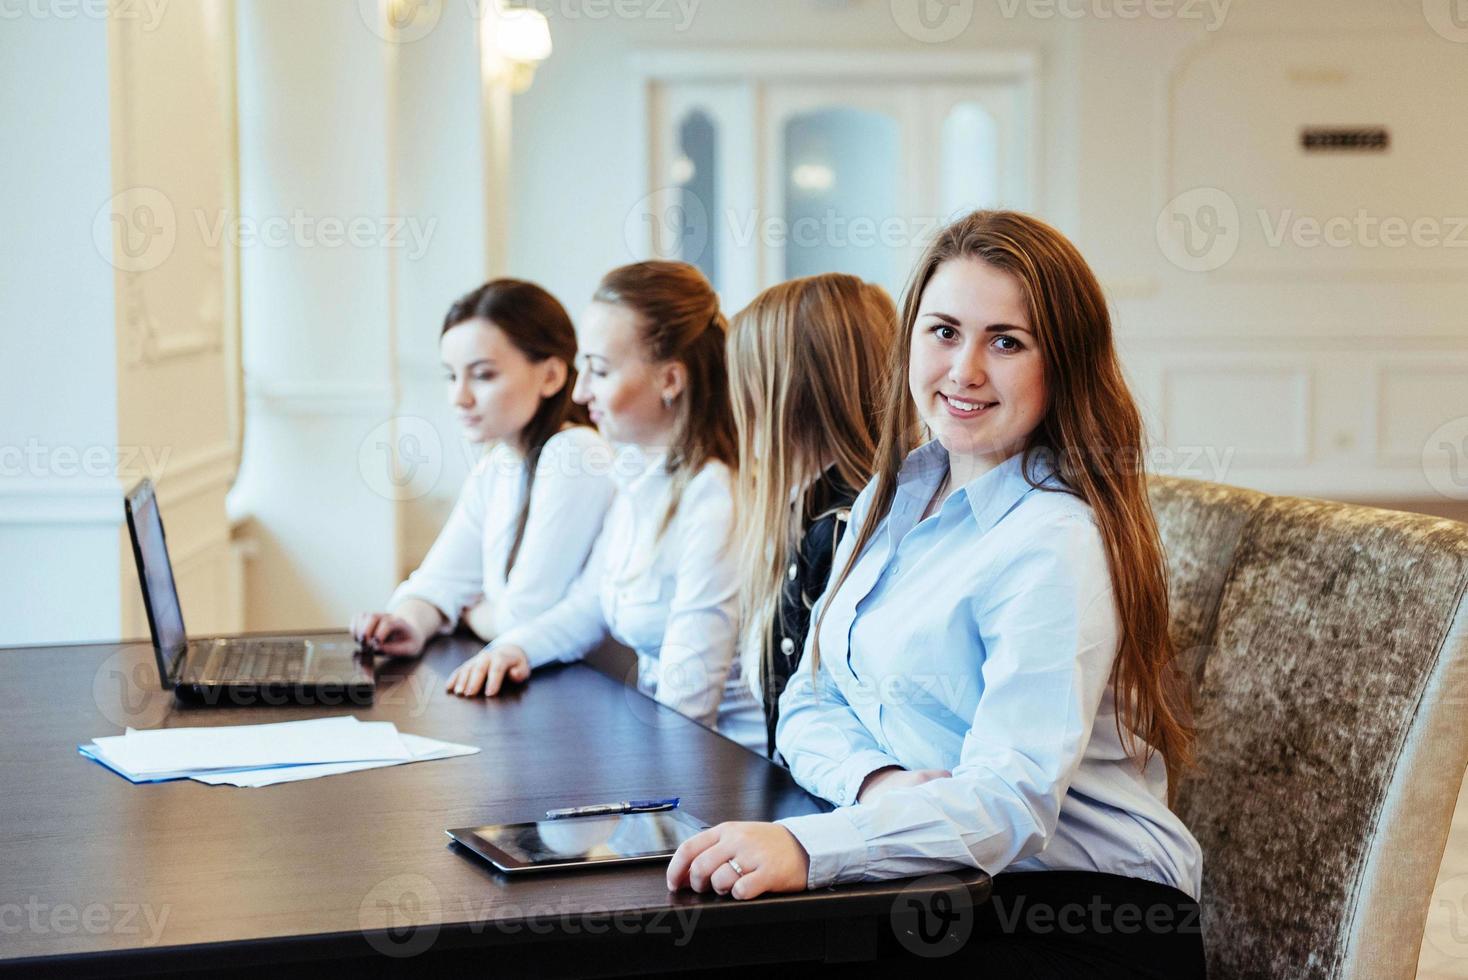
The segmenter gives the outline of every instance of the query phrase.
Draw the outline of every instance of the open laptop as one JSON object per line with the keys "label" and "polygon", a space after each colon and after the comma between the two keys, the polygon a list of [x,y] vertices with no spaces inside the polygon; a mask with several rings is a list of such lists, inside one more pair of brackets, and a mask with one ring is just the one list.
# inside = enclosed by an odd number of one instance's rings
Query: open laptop
{"label": "open laptop", "polygon": [[139,578],[163,687],[186,699],[226,705],[300,703],[324,705],[344,703],[371,704],[375,687],[372,655],[350,640],[318,640],[299,636],[187,639],[156,496],[151,481],[145,479],[126,495],[125,508]]}

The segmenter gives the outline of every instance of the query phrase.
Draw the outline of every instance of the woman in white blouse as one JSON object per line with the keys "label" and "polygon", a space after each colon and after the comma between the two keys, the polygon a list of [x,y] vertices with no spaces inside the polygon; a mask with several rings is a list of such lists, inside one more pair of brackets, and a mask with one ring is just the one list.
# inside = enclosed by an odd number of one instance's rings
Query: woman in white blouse
{"label": "woman in white blouse", "polygon": [[419,568],[391,595],[387,612],[362,613],[353,620],[353,633],[366,647],[392,655],[417,655],[431,635],[452,630],[462,616],[486,640],[550,608],[564,596],[587,560],[615,488],[606,474],[611,452],[588,422],[587,412],[570,398],[576,382],[574,326],[562,305],[542,287],[520,280],[497,278],[455,301],[445,318],[439,343],[452,401],[468,441],[493,446],[468,476],[451,516]]}
{"label": "woman in white blouse", "polygon": [[[1117,360],[1104,294],[1078,250],[1055,229],[1027,215],[992,210],[971,214],[938,233],[914,273],[895,347],[875,479],[857,498],[829,585],[813,611],[805,658],[781,699],[776,742],[797,781],[837,809],[768,823],[723,823],[685,841],[669,864],[667,884],[744,898],[848,882],[906,877],[968,867],[993,876],[992,898],[963,922],[980,938],[967,949],[971,964],[994,976],[1202,977],[1205,962],[1198,913],[1202,858],[1198,843],[1168,806],[1169,784],[1190,762],[1192,734],[1170,637],[1165,563],[1141,465],[1142,424]],[[919,422],[933,440],[908,452]]]}
{"label": "woman in white blouse", "polygon": [[637,652],[639,686],[662,703],[752,748],[764,745],[762,709],[741,677],[736,655],[738,573],[729,540],[732,521],[731,470],[736,452],[725,362],[726,322],[710,283],[687,263],[652,261],[621,267],[605,275],[578,330],[582,371],[574,394],[607,439],[619,447],[612,473],[619,489],[584,575],[560,604],[535,619],[503,634],[449,677],[448,689],[463,696],[495,695],[506,680],[525,682],[539,665],[580,658],[609,635]]}

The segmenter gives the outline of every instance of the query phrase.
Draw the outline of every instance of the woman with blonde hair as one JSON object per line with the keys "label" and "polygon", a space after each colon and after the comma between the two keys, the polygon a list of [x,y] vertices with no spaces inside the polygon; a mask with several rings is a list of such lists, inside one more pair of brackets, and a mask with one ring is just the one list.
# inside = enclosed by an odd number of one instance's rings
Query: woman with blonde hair
{"label": "woman with blonde hair", "polygon": [[581,658],[609,636],[633,649],[638,657],[638,686],[661,702],[750,747],[764,744],[758,705],[741,679],[735,654],[737,625],[736,568],[729,552],[732,511],[731,482],[736,456],[725,357],[727,324],[712,286],[696,268],[683,262],[649,261],[616,268],[603,277],[577,330],[581,372],[573,395],[618,454],[607,462],[618,488],[585,572],[562,601],[538,617],[504,633],[450,676],[447,689],[462,696],[497,695],[506,679],[524,683],[536,666]]}
{"label": "woman with blonde hair", "polygon": [[896,332],[896,308],[885,291],[854,276],[834,273],[792,280],[767,289],[732,319],[727,347],[731,390],[741,463],[735,480],[736,544],[739,567],[742,673],[762,702],[766,724],[766,755],[774,759],[778,700],[801,657],[812,603],[825,589],[834,554],[858,491],[871,478],[879,436],[878,415],[886,360]]}
{"label": "woman with blonde hair", "polygon": [[[1169,789],[1191,761],[1191,738],[1183,679],[1175,667],[1163,552],[1141,469],[1142,423],[1116,357],[1106,300],[1086,261],[1062,234],[1030,215],[980,210],[943,229],[922,255],[906,297],[885,402],[876,478],[861,492],[836,558],[837,572],[815,608],[805,661],[782,697],[777,743],[797,781],[838,808],[770,823],[723,823],[684,842],[669,864],[668,885],[749,897],[969,867],[993,876],[992,900],[974,910],[972,960],[997,976],[1202,977],[1205,963],[1198,914],[1202,858],[1198,843],[1169,807]],[[933,440],[909,452],[909,432],[921,420]]]}

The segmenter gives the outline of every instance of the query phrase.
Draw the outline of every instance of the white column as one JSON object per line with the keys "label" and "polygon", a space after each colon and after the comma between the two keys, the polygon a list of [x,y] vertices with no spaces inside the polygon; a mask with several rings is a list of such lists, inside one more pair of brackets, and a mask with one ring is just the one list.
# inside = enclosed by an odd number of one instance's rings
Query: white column
{"label": "white column", "polygon": [[386,451],[395,444],[394,320],[397,255],[418,240],[394,213],[391,167],[392,46],[379,35],[370,4],[256,0],[239,6],[241,230],[257,229],[258,240],[241,240],[244,358],[248,404],[243,468],[231,498],[231,511],[249,516],[255,550],[246,572],[247,628],[281,629],[344,625],[353,610],[383,601],[397,579],[398,487]]}
{"label": "white column", "polygon": [[[430,31],[407,31],[396,49],[396,136],[394,149],[397,203],[403,214],[416,216],[433,230],[423,253],[408,249],[398,254],[398,357],[403,437],[416,433],[421,455],[436,454],[444,461],[435,481],[413,488],[424,493],[402,502],[401,561],[404,573],[417,564],[442,526],[477,451],[462,442],[446,397],[437,345],[443,317],[451,301],[503,270],[503,170],[489,162],[509,136],[497,130],[508,109],[508,94],[491,79],[485,79],[480,55],[483,26],[475,17],[494,17],[494,3],[443,3]],[[497,111],[482,123],[481,112],[493,105]]]}

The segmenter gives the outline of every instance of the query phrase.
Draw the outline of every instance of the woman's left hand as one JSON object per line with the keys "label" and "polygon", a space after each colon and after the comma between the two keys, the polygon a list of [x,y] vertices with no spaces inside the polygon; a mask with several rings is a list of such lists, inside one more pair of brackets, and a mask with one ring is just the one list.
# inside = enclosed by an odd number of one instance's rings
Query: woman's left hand
{"label": "woman's left hand", "polygon": [[[778,824],[755,822],[725,822],[697,834],[683,843],[674,854],[667,871],[667,883],[670,890],[676,891],[685,885],[700,893],[711,889],[719,895],[731,894],[736,899],[751,899],[765,893],[805,891],[808,879],[809,859],[804,848],[788,830]],[[732,858],[743,871],[742,876],[730,862]]]}

